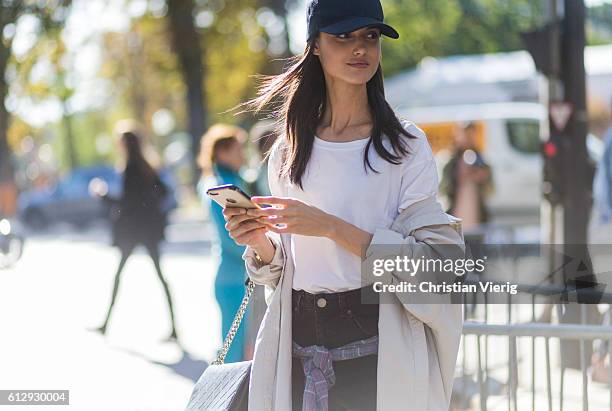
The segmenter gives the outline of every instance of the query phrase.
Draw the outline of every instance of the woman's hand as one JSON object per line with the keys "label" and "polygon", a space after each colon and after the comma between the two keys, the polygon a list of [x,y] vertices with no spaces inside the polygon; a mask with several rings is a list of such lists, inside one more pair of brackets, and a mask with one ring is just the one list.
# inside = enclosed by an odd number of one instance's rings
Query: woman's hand
{"label": "woman's hand", "polygon": [[[266,225],[268,230],[277,233],[290,233],[309,236],[326,237],[351,253],[363,258],[366,246],[370,244],[372,238],[371,234],[344,220],[294,198],[276,197],[251,197],[252,201],[257,204],[268,204],[274,207],[262,209],[249,209],[247,213]],[[282,224],[284,227],[276,227],[276,224]]]}
{"label": "woman's hand", "polygon": [[[292,198],[267,196],[268,197],[252,197],[252,201],[257,204],[267,204],[272,205],[272,207],[261,209],[248,209],[247,214],[266,226],[269,231],[280,233],[289,233],[309,236],[324,237],[329,237],[331,233],[330,229],[333,217],[319,209],[300,200]],[[278,223],[284,227],[277,227]]]}
{"label": "woman's hand", "polygon": [[269,263],[273,257],[276,250],[266,235],[268,229],[266,225],[256,220],[256,218],[247,214],[247,208],[227,207],[223,209],[223,215],[226,222],[225,227],[230,237],[239,245],[251,246],[260,257],[264,263]]}
{"label": "woman's hand", "polygon": [[265,235],[267,228],[265,224],[257,221],[255,217],[248,215],[246,208],[232,207],[227,207],[223,209],[223,215],[226,221],[225,227],[229,235],[237,244],[251,246],[259,244],[266,240]]}

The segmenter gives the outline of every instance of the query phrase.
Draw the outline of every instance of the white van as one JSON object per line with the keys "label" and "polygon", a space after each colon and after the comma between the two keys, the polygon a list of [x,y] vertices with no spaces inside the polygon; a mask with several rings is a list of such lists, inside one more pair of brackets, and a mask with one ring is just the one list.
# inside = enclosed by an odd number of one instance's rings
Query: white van
{"label": "white van", "polygon": [[[477,144],[492,169],[494,185],[494,192],[487,201],[493,220],[498,222],[517,220],[523,223],[537,223],[540,212],[542,172],[543,161],[540,153],[541,131],[548,121],[545,106],[535,103],[512,102],[464,105],[441,106],[422,108],[408,108],[398,111],[399,116],[414,122],[426,132],[435,154],[440,177],[442,169],[449,157],[456,129],[466,122],[474,122],[477,126]],[[600,140],[593,136],[589,136],[587,145],[593,158],[601,151]]]}

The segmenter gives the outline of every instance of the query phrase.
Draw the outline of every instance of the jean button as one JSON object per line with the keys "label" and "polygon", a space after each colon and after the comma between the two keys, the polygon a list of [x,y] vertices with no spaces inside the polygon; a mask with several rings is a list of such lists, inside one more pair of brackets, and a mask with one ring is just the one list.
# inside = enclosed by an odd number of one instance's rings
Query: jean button
{"label": "jean button", "polygon": [[325,298],[322,297],[317,300],[317,305],[318,307],[323,308],[327,305],[327,302]]}

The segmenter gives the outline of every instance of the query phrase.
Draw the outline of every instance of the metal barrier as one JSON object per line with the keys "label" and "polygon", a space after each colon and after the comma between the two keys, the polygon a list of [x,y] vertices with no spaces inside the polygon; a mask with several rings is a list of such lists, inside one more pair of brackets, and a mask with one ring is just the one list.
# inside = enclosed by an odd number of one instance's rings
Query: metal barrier
{"label": "metal barrier", "polygon": [[[580,312],[579,324],[549,324],[553,304],[561,304],[556,306],[560,315],[560,306],[570,301],[593,304],[604,303],[609,304],[608,317],[612,316],[612,293],[606,293],[596,287],[590,289],[580,288],[581,284],[556,284],[550,283],[520,284],[517,274],[519,270],[519,263],[525,255],[520,254],[539,243],[526,243],[527,248],[505,256],[515,277],[512,283],[517,284],[519,293],[531,296],[530,313],[513,310],[513,307],[521,306],[509,295],[506,303],[502,305],[506,311],[497,312],[503,319],[504,324],[489,324],[491,314],[488,294],[479,293],[483,299],[471,301],[463,307],[465,318],[473,321],[465,321],[463,332],[463,378],[467,377],[466,366],[467,335],[476,337],[477,363],[476,362],[480,411],[486,411],[489,387],[485,378],[489,378],[489,353],[488,338],[492,336],[508,337],[508,364],[507,395],[509,411],[518,409],[517,397],[519,372],[519,354],[517,340],[521,338],[531,338],[531,409],[536,411],[536,339],[543,339],[545,344],[546,392],[549,411],[553,410],[553,389],[551,366],[551,338],[555,341],[579,341],[580,353],[580,369],[582,373],[582,410],[587,411],[589,407],[588,378],[587,371],[587,345],[596,340],[607,341],[607,355],[612,358],[612,325],[588,325],[586,304],[578,304]],[[491,226],[464,237],[469,247],[499,243],[521,245],[516,230],[511,227],[495,227]],[[561,360],[560,377],[559,410],[563,411],[565,368]],[[548,318],[542,322],[536,322],[536,305],[549,305]],[[609,410],[612,411],[612,360],[608,369]],[[463,283],[479,282],[479,277],[471,281],[465,276]],[[479,316],[474,316],[477,308],[481,309]],[[484,339],[484,359],[482,353],[482,339]],[[472,384],[472,394],[477,388]],[[472,309],[468,315],[468,306]],[[496,283],[490,278],[486,280]],[[538,410],[543,408],[540,403]],[[466,390],[466,385],[461,386]]]}
{"label": "metal barrier", "polygon": [[[608,341],[608,355],[612,356],[612,326],[587,325],[575,324],[547,324],[537,323],[515,324],[486,324],[468,321],[464,324],[463,335],[474,335],[477,339],[478,361],[478,379],[481,410],[486,410],[487,394],[484,383],[481,353],[481,336],[507,336],[509,340],[509,351],[508,376],[509,388],[508,393],[509,409],[517,410],[517,391],[518,387],[517,358],[517,337],[532,337],[532,347],[535,343],[535,338],[540,337],[544,338],[546,350],[546,364],[548,409],[552,411],[552,391],[550,349],[549,343],[551,338],[571,340],[580,340],[581,355],[587,340],[603,339]],[[581,356],[582,386],[582,402],[584,411],[588,411],[587,375],[584,355]],[[612,367],[609,367],[609,374],[608,387],[610,391],[610,410],[612,410]],[[561,373],[560,408],[563,409],[563,375],[564,371],[562,368]],[[535,382],[532,380],[532,407],[535,411]],[[535,355],[532,355],[532,376],[535,368]]]}
{"label": "metal barrier", "polygon": [[[579,289],[576,284],[555,284],[549,283],[529,284],[520,284],[516,276],[512,281],[518,285],[518,293],[531,295],[530,313],[519,311],[513,316],[513,307],[520,305],[509,295],[506,303],[502,305],[507,312],[497,312],[505,317],[502,324],[489,324],[490,314],[487,294],[481,294],[482,299],[471,301],[471,318],[465,305],[465,318],[475,321],[466,321],[463,332],[463,377],[466,377],[466,336],[475,336],[477,354],[477,380],[481,411],[487,410],[488,384],[484,379],[489,377],[489,354],[488,337],[493,336],[503,336],[508,338],[508,410],[518,410],[517,399],[519,364],[518,338],[531,338],[531,409],[536,410],[536,377],[536,339],[543,339],[545,344],[546,384],[548,410],[553,411],[553,396],[551,370],[551,339],[558,342],[569,340],[579,341],[580,353],[580,368],[582,372],[582,410],[587,411],[589,406],[587,366],[587,344],[595,340],[603,340],[608,342],[607,353],[612,359],[612,326],[594,325],[587,325],[585,304],[580,304],[580,324],[551,324],[546,320],[536,323],[536,304],[549,304],[549,318],[552,311],[551,304],[568,302],[567,300],[595,303],[609,303],[612,310],[612,293],[605,293],[595,287],[591,289]],[[468,247],[499,243],[521,245],[515,228],[490,226],[465,237]],[[519,263],[525,255],[520,254],[538,243],[527,242],[527,249],[505,256],[511,264],[510,268],[514,274],[519,272]],[[560,372],[559,410],[563,410],[565,368],[562,360]],[[612,360],[608,371],[609,409],[612,411]],[[478,316],[473,316],[478,308],[482,310]],[[484,359],[482,355],[482,339],[484,339]],[[464,283],[471,282],[466,276]],[[473,394],[477,388],[473,386]]]}
{"label": "metal barrier", "polygon": [[[612,359],[612,326],[594,325],[586,325],[586,309],[589,305],[579,304],[582,324],[553,324],[536,322],[536,297],[544,298],[538,304],[545,305],[548,298],[553,295],[568,294],[581,294],[584,300],[611,304],[612,294],[586,289],[579,290],[551,284],[534,286],[518,284],[519,292],[531,295],[531,322],[513,323],[512,308],[522,304],[513,304],[513,298],[509,296],[508,303],[503,305],[507,311],[506,324],[489,324],[488,320],[490,307],[487,303],[487,294],[482,294],[484,303],[475,303],[484,309],[483,322],[465,321],[463,335],[473,335],[477,337],[478,365],[478,383],[480,398],[480,411],[486,411],[488,389],[484,382],[483,368],[488,377],[488,336],[505,336],[509,338],[508,367],[508,410],[517,410],[518,368],[517,337],[531,337],[531,373],[532,379],[531,394],[532,410],[535,410],[535,344],[536,338],[544,338],[545,345],[548,410],[553,410],[552,393],[550,339],[555,338],[559,340],[578,340],[580,349],[580,366],[582,373],[582,410],[587,411],[589,406],[587,389],[588,385],[586,357],[586,341],[603,340],[608,342],[608,354]],[[561,365],[561,376],[559,398],[559,410],[563,411],[564,385],[565,368]],[[612,411],[612,365],[608,374],[609,408]],[[485,351],[484,365],[481,356],[481,337],[484,337]],[[465,376],[466,341],[463,345],[464,352],[463,375]],[[612,305],[609,305],[608,315],[612,312]]]}

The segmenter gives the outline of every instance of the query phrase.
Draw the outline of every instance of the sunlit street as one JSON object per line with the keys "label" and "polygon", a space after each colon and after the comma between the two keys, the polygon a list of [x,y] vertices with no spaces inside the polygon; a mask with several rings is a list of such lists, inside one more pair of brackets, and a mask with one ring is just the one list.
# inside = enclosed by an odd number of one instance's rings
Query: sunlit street
{"label": "sunlit street", "polygon": [[136,410],[178,410],[185,405],[193,386],[208,361],[213,358],[220,340],[218,308],[212,294],[212,285],[215,262],[210,256],[210,243],[204,240],[208,226],[196,221],[187,227],[183,224],[170,225],[168,242],[162,263],[175,299],[181,349],[174,343],[162,341],[169,331],[168,317],[162,290],[156,279],[150,259],[142,252],[135,254],[126,267],[117,302],[106,337],[88,330],[99,325],[109,301],[118,256],[115,250],[105,245],[108,241],[108,230],[99,225],[81,232],[74,232],[61,227],[27,239],[24,257],[13,269],[0,271],[0,328],[2,332],[0,358],[0,386],[4,389],[69,389],[71,409],[86,410],[131,409]]}

